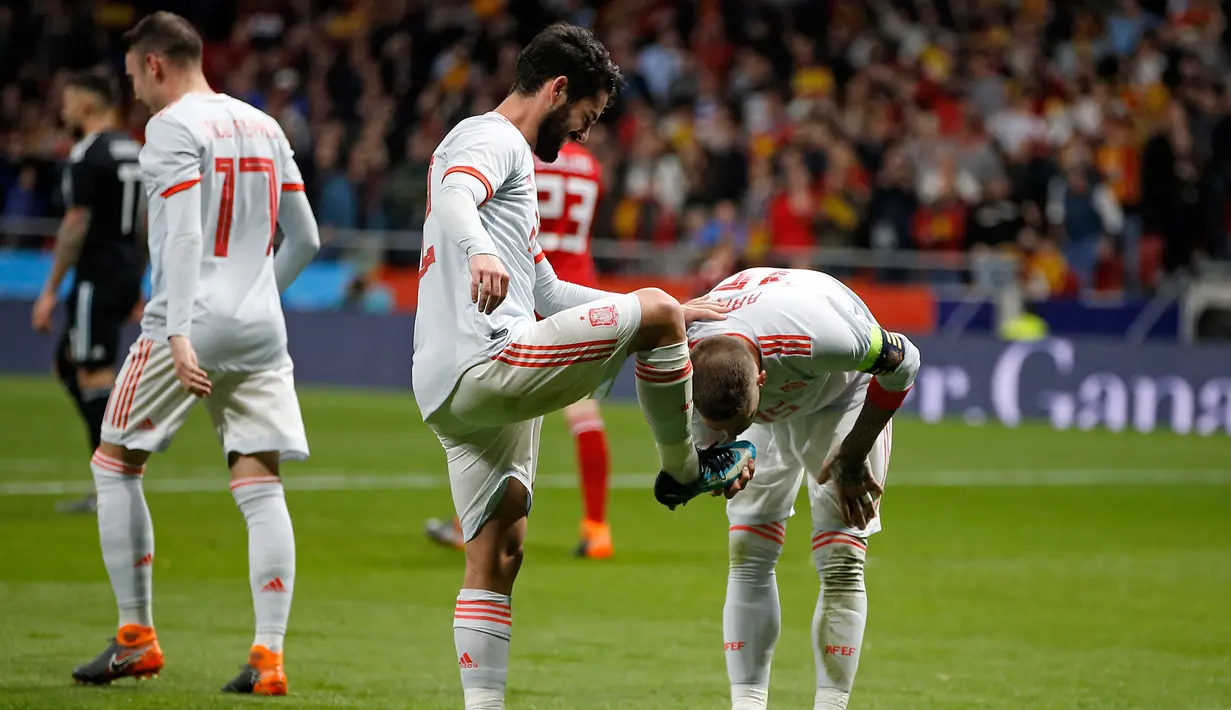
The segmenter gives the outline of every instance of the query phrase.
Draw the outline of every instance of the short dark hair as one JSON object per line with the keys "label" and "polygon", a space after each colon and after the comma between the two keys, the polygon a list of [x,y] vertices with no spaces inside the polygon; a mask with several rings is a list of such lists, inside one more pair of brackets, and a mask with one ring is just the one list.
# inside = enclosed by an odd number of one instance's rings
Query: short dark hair
{"label": "short dark hair", "polygon": [[95,96],[104,108],[113,108],[117,106],[120,100],[120,91],[114,77],[107,71],[99,69],[78,72],[71,74],[66,82],[66,86],[87,92]]}
{"label": "short dark hair", "polygon": [[693,402],[698,413],[712,421],[725,421],[745,413],[750,405],[756,377],[755,357],[736,336],[711,336],[700,340],[691,348],[690,358],[694,369],[693,380]]}
{"label": "short dark hair", "polygon": [[202,56],[203,43],[198,31],[184,18],[168,11],[159,11],[145,17],[123,35],[122,40],[126,52],[133,51],[143,54],[150,53],[161,55],[172,61],[183,62],[199,62]]}
{"label": "short dark hair", "polygon": [[588,29],[565,23],[556,23],[539,32],[520,52],[517,59],[513,92],[524,95],[533,95],[547,82],[564,75],[568,80],[568,90],[570,102],[595,96],[601,91],[606,91],[611,98],[616,95],[623,78],[617,65],[613,62],[607,49]]}

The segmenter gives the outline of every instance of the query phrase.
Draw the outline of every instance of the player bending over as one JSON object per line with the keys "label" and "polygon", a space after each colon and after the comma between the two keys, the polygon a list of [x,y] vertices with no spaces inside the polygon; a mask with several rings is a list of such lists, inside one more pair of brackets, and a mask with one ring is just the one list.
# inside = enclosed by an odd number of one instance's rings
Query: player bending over
{"label": "player bending over", "polygon": [[701,424],[721,442],[738,438],[754,443],[758,452],[757,474],[742,494],[728,502],[730,562],[723,621],[726,658],[734,710],[766,708],[771,657],[781,629],[775,569],[802,479],[807,481],[812,517],[812,554],[822,585],[811,627],[817,673],[816,710],[845,709],[853,685],[866,622],[865,555],[869,537],[881,528],[878,507],[891,451],[893,415],[913,383],[920,363],[918,350],[902,335],[883,330],[858,296],[834,278],[816,271],[760,269],[740,271],[710,292],[732,309],[723,323],[697,323],[689,329],[695,384],[695,408]]}
{"label": "player bending over", "polygon": [[[231,472],[231,491],[248,527],[250,577],[257,631],[244,670],[222,690],[281,696],[288,690],[281,659],[295,579],[295,543],[279,474],[280,460],[307,458],[308,447],[294,385],[279,291],[291,283],[320,247],[317,230],[288,141],[276,121],[248,104],[211,90],[201,72],[202,39],[185,19],[160,11],[145,18],[126,34],[126,68],[137,98],[157,113],[148,121],[140,162],[149,205],[152,292],[142,320],[142,334],[129,353],[107,407],[100,445],[90,463],[98,492],[98,521],[103,557],[119,607],[119,632],[101,655],[72,672],[78,682],[103,684],[123,677],[156,675],[164,665],[151,614],[154,532],[142,488],[143,467],[151,452],[164,450],[199,397],[204,399]],[[285,239],[274,256],[274,235],[279,224]]]}
{"label": "player bending over", "polygon": [[[73,284],[67,303],[67,326],[56,349],[55,371],[85,423],[92,451],[98,449],[104,413],[116,376],[114,371],[121,330],[139,302],[146,258],[145,201],[138,160],[141,145],[118,127],[116,112],[120,96],[114,79],[108,74],[85,72],[70,76],[62,93],[62,117],[69,129],[83,133],[83,139],[72,148],[62,182],[66,211],[56,235],[56,248],[51,272],[32,310],[32,325],[37,332],[50,332],[60,286],[70,268],[75,268]],[[59,508],[67,512],[93,512],[97,506],[94,493]]]}
{"label": "player bending over", "polygon": [[511,593],[521,561],[543,415],[561,409],[610,384],[628,355],[636,352],[638,397],[659,450],[662,473],[680,500],[722,489],[732,496],[751,475],[751,446],[733,445],[697,451],[690,428],[692,367],[688,355],[685,323],[704,318],[722,318],[721,310],[704,302],[683,306],[661,290],[647,289],[630,294],[612,294],[558,280],[538,241],[539,215],[533,156],[553,163],[566,140],[584,142],[621,78],[606,49],[585,29],[557,23],[538,34],[519,54],[512,92],[495,111],[463,120],[443,140],[432,156],[414,342],[413,387],[423,417],[438,436],[446,452],[452,492],[465,543],[466,569],[454,616],[454,631],[466,709],[503,708],[512,620]]}
{"label": "player bending over", "polygon": [[[597,277],[593,259],[590,253],[590,228],[593,223],[602,186],[602,170],[597,160],[589,150],[579,143],[567,142],[561,149],[559,159],[549,164],[535,157],[535,176],[541,229],[537,238],[547,259],[561,280],[591,287],[596,285]],[[581,540],[576,552],[578,556],[593,559],[608,559],[614,552],[610,527],[606,515],[610,461],[604,425],[597,400],[587,397],[564,408],[563,414],[576,445],[584,515],[580,527]],[[428,520],[426,531],[430,539],[443,545],[463,548],[460,519],[455,517],[450,520]]]}

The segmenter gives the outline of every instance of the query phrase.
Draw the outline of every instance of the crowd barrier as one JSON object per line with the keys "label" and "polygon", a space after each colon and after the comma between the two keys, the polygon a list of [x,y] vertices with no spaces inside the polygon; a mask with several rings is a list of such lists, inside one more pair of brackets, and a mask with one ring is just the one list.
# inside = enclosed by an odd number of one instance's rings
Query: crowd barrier
{"label": "crowd barrier", "polygon": [[[923,367],[905,408],[928,421],[957,417],[976,423],[995,421],[1011,427],[1027,420],[1044,421],[1060,429],[1161,430],[1204,435],[1231,434],[1231,349],[1163,344],[1126,345],[1120,342],[1057,338],[1033,342],[1007,343],[984,337],[950,338],[912,335],[922,354]],[[376,315],[335,312],[288,312],[290,346],[300,384],[409,389],[410,384],[414,318],[408,314]],[[29,326],[30,302],[0,300],[0,325],[5,335],[0,351],[0,372],[49,373],[54,338],[33,333]],[[632,399],[636,391],[630,367],[626,367],[611,394],[614,399]],[[138,333],[135,324],[129,326],[125,342],[131,342]]]}

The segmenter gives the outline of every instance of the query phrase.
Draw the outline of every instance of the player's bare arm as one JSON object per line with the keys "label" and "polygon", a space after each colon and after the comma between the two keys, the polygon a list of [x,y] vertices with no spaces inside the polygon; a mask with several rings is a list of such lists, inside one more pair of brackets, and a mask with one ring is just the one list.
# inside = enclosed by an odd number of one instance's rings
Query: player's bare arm
{"label": "player's bare arm", "polygon": [[90,214],[89,208],[75,205],[67,210],[57,230],[52,268],[43,289],[35,303],[32,314],[32,325],[37,332],[49,332],[52,325],[52,315],[57,304],[59,288],[69,269],[76,265],[89,226]]}
{"label": "player's bare arm", "polygon": [[866,399],[854,426],[844,439],[837,452],[826,464],[818,478],[819,484],[832,480],[836,486],[839,508],[846,523],[862,530],[876,515],[875,502],[884,491],[873,475],[867,458],[878,437],[901,405],[918,371],[919,357],[917,349],[903,336],[874,326],[869,353],[861,370],[875,376],[869,385]]}

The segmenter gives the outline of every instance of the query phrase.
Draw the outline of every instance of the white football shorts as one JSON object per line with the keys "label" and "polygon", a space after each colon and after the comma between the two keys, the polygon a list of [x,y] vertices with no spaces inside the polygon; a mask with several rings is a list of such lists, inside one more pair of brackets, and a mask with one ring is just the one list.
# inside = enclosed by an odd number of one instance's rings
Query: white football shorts
{"label": "white football shorts", "polygon": [[538,322],[527,324],[515,333],[508,346],[489,361],[466,370],[450,398],[427,421],[445,448],[455,508],[466,540],[473,538],[497,507],[509,479],[516,478],[532,495],[537,461],[542,416],[586,398],[608,386],[619,373],[627,357],[627,348],[640,328],[641,310],[637,296],[629,294],[612,296],[565,310]]}
{"label": "white football shorts", "polygon": [[[294,384],[293,365],[289,362],[284,366],[267,371],[210,373],[211,395],[201,400],[208,412],[225,453],[250,454],[269,451],[278,451],[283,460],[305,460],[309,454],[304,426]],[[157,452],[165,450],[198,399],[183,388],[175,374],[170,347],[142,336],[132,346],[119,373],[108,403],[101,434],[102,441],[134,450]]]}
{"label": "white football shorts", "polygon": [[[757,450],[755,474],[749,485],[727,502],[729,525],[752,526],[784,521],[794,515],[794,503],[798,496],[802,482],[806,479],[814,533],[842,532],[864,539],[881,529],[880,501],[877,501],[877,516],[862,530],[847,526],[840,515],[833,481],[820,485],[816,483],[816,477],[829,457],[834,454],[858,417],[860,407],[851,410],[803,415],[773,424],[755,424],[739,438],[754,443]],[[878,483],[885,486],[892,445],[892,420],[875,441],[869,456],[871,470]]]}

